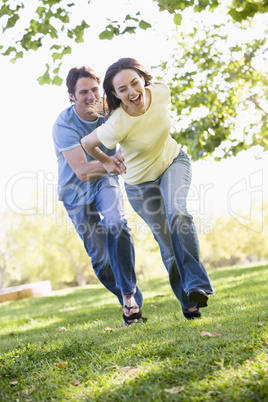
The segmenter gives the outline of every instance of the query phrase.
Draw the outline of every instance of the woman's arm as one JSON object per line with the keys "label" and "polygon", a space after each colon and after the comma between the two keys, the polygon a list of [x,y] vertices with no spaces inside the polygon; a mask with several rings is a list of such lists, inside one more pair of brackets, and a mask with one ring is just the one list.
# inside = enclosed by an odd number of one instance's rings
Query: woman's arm
{"label": "woman's arm", "polygon": [[121,174],[126,172],[126,168],[123,162],[123,158],[118,153],[114,156],[110,157],[100,150],[99,146],[103,145],[97,136],[97,128],[95,130],[83,138],[81,139],[81,143],[86,152],[90,154],[93,158],[100,161],[103,165],[107,172],[110,173]]}

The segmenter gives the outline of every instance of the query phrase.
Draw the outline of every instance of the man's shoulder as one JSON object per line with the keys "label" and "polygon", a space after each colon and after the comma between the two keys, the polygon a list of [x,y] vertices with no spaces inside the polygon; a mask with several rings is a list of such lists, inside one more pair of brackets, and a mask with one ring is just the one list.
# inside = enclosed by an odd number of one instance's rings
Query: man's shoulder
{"label": "man's shoulder", "polygon": [[[72,105],[62,111],[58,116],[52,128],[52,136],[55,144],[57,144],[58,148],[62,148],[67,147],[66,146],[66,141],[67,141],[69,137],[73,142],[73,138],[77,136],[76,131],[76,127],[74,109],[73,105]],[[63,146],[63,141],[64,143],[64,147]]]}
{"label": "man's shoulder", "polygon": [[58,116],[56,120],[55,124],[60,124],[64,123],[69,124],[74,121],[75,116],[74,109],[74,105],[72,105],[62,111]]}
{"label": "man's shoulder", "polygon": [[97,124],[100,125],[104,124],[107,120],[107,118],[105,116],[101,115],[98,119],[98,120]]}

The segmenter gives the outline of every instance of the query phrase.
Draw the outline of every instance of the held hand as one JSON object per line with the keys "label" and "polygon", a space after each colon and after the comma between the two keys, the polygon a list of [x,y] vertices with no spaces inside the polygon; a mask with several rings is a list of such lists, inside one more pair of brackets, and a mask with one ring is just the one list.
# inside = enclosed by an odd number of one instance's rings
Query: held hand
{"label": "held hand", "polygon": [[114,157],[116,157],[119,162],[124,162],[124,159],[122,155],[121,148],[122,147],[120,147],[115,154]]}
{"label": "held hand", "polygon": [[112,158],[113,158],[120,168],[121,172],[121,174],[124,173],[126,173],[126,167],[124,163],[124,159],[121,153],[121,148],[119,148],[119,149],[116,153]]}
{"label": "held hand", "polygon": [[126,168],[124,164],[115,156],[111,157],[108,158],[107,162],[103,163],[103,165],[107,172],[110,173],[118,174],[118,175],[122,174],[126,172]]}
{"label": "held hand", "polygon": [[113,156],[111,158],[117,166],[119,169],[119,174],[123,174],[126,173],[126,167],[124,163],[123,164],[124,159],[121,154],[121,149],[120,152],[118,152]]}

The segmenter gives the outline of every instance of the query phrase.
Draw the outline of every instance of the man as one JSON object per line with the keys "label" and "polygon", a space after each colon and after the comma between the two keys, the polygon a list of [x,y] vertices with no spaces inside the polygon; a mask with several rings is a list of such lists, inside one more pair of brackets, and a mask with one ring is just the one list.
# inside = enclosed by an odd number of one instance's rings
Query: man
{"label": "man", "polygon": [[[102,284],[109,290],[117,296],[120,303],[123,307],[125,325],[129,325],[136,319],[143,320],[140,310],[143,303],[143,298],[139,289],[136,285],[136,277],[134,267],[134,246],[124,214],[123,201],[119,185],[118,176],[113,174],[108,174],[103,165],[86,154],[82,147],[80,142],[83,137],[91,132],[105,121],[105,117],[99,114],[101,99],[99,86],[100,78],[90,67],[73,68],[69,71],[66,82],[70,100],[72,104],[59,115],[53,127],[53,137],[58,164],[58,197],[63,203],[68,214],[84,244],[85,249],[91,258],[91,262],[96,275]],[[102,151],[113,158],[119,166],[123,160],[120,151],[112,150],[102,147]]]}

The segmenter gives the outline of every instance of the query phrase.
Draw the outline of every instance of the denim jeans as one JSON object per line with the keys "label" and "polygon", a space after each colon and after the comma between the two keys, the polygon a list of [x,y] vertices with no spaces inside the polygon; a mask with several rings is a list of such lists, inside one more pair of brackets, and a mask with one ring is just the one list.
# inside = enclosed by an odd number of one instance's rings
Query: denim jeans
{"label": "denim jeans", "polygon": [[91,259],[92,266],[96,275],[102,284],[110,291],[116,295],[121,305],[123,305],[122,295],[130,295],[135,293],[135,299],[140,308],[143,304],[143,298],[138,286],[136,286],[134,243],[124,215],[123,199],[117,176],[107,175],[104,180],[100,180],[95,190],[94,202],[90,204],[71,206],[64,204],[67,212],[84,244],[86,250]]}
{"label": "denim jeans", "polygon": [[163,262],[169,274],[170,283],[173,290],[183,309],[186,309],[196,305],[188,300],[187,293],[190,289],[198,287],[202,289],[209,294],[215,293],[207,273],[200,259],[199,242],[192,216],[187,212],[186,200],[191,181],[191,165],[188,156],[181,150],[179,154],[173,162],[157,180],[134,185],[125,184],[126,192],[130,203],[137,214],[141,216],[151,229],[154,236],[159,245]]}

